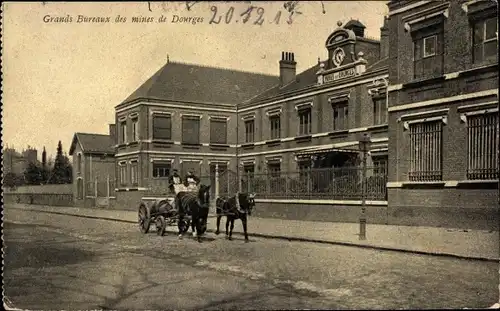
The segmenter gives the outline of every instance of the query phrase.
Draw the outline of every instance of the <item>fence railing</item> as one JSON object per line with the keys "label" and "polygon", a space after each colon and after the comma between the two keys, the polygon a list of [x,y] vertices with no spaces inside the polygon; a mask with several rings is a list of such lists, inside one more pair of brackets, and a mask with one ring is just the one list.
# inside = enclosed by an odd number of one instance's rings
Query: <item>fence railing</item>
{"label": "fence railing", "polygon": [[370,200],[387,200],[387,193],[386,189],[387,177],[385,170],[378,167],[368,167],[366,173],[366,179],[362,181],[362,168],[356,167],[351,167],[347,168],[311,169],[306,171],[294,172],[284,172],[269,174],[262,174],[244,175],[242,179],[242,190],[246,192],[255,192],[259,198],[276,199],[322,199],[345,200],[361,200],[363,195],[362,190],[362,182],[364,182],[365,188],[365,199]]}
{"label": "fence railing", "polygon": [[[242,175],[239,182],[236,172],[230,171],[221,172],[216,179],[216,175],[200,176],[201,183],[211,185],[212,195],[214,198],[218,189],[218,196],[232,196],[238,191],[240,181],[243,192],[255,192],[259,198],[270,199],[312,199],[347,200],[361,200],[363,196],[362,189],[362,168],[358,167],[314,169],[303,171]],[[386,169],[379,167],[367,167],[365,181],[365,200],[387,200],[387,192],[386,188],[387,180]],[[161,196],[172,195],[168,187],[168,179],[145,179],[144,184],[147,189],[146,195]]]}

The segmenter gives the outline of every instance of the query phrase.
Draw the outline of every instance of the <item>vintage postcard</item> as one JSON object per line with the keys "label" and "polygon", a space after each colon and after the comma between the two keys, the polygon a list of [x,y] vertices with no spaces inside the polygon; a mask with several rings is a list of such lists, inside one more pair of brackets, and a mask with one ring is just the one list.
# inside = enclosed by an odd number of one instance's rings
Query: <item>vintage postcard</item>
{"label": "vintage postcard", "polygon": [[500,308],[498,41],[498,2],[493,0],[409,1],[218,1],[94,2],[3,2],[1,9],[2,137],[3,305],[8,310],[166,310],[389,309]]}

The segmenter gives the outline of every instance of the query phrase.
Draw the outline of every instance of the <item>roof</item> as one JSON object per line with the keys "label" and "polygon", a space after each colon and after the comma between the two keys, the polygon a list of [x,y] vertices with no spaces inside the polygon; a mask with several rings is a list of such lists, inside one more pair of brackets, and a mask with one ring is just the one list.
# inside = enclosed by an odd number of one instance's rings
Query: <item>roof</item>
{"label": "roof", "polygon": [[204,66],[170,61],[159,70],[127,98],[122,102],[125,103],[141,99],[148,99],[169,100],[189,102],[197,102],[235,105],[249,99],[253,96],[262,92],[279,82],[279,77],[277,76],[254,73],[221,68]]}
{"label": "roof", "polygon": [[317,76],[316,74],[320,68],[320,64],[319,63],[314,66],[309,68],[302,72],[297,75],[295,81],[292,82],[282,87],[279,86],[279,84],[274,85],[273,87],[258,95],[252,98],[250,102],[257,102],[278,95],[302,89],[307,87],[317,85]]}
{"label": "roof", "polygon": [[[249,102],[254,103],[262,101],[270,98],[276,96],[291,92],[298,91],[310,87],[317,86],[317,72],[319,71],[321,62],[302,72],[296,76],[296,80],[293,82],[280,88],[279,84],[252,98]],[[367,67],[365,74],[373,72],[384,69],[388,66],[388,58],[384,58],[375,62]]]}
{"label": "roof", "polygon": [[342,27],[349,29],[352,27],[366,28],[359,20],[355,20],[353,19],[349,21]]}
{"label": "roof", "polygon": [[77,143],[79,143],[81,147],[83,153],[91,153],[108,154],[113,155],[115,154],[113,138],[109,135],[89,133],[75,133],[73,138],[69,152],[69,155],[73,155]]}

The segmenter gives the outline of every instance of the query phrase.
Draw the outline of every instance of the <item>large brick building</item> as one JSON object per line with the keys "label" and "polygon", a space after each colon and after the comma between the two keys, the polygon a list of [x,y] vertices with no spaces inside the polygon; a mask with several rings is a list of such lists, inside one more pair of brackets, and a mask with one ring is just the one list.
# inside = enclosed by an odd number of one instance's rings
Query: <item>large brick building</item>
{"label": "large brick building", "polygon": [[[381,27],[381,40],[367,38],[364,33],[365,26],[357,20],[352,20],[343,25],[339,21],[338,26],[325,40],[326,60],[321,60],[300,74],[296,74],[296,61],[294,53],[283,53],[279,65],[280,81],[274,87],[238,106],[239,137],[240,145],[239,158],[245,172],[257,176],[264,174],[266,180],[277,178],[277,184],[271,186],[270,192],[279,192],[282,197],[271,196],[259,200],[258,214],[263,215],[315,220],[356,221],[359,215],[359,197],[351,199],[336,199],[332,183],[338,176],[327,175],[317,176],[319,172],[315,171],[311,178],[324,186],[313,188],[314,195],[296,196],[299,189],[294,185],[313,168],[338,168],[357,165],[359,161],[359,135],[368,134],[372,142],[367,166],[377,166],[385,179],[385,168],[387,161],[387,112],[386,93],[388,72],[387,65],[389,43],[387,25]],[[387,201],[383,196],[377,200],[368,202],[371,219],[376,222],[385,222]],[[385,189],[385,181],[380,185]],[[359,182],[354,181],[353,187]]]}
{"label": "large brick building", "polygon": [[444,2],[422,1],[393,1],[389,2],[389,94],[389,181],[388,186],[389,222],[408,225],[419,224],[471,228],[498,229],[498,136],[498,32],[497,1],[450,1]]}
{"label": "large brick building", "polygon": [[[277,83],[278,77],[219,68],[215,68],[169,61],[165,65],[116,108],[117,139],[116,156],[117,203],[122,206],[135,204],[129,208],[135,208],[141,197],[148,194],[162,194],[167,191],[167,179],[172,169],[177,168],[183,176],[189,170],[204,178],[214,178],[216,163],[223,170],[235,172],[237,140],[236,108],[238,104],[268,89]],[[235,178],[232,184],[237,184]]]}

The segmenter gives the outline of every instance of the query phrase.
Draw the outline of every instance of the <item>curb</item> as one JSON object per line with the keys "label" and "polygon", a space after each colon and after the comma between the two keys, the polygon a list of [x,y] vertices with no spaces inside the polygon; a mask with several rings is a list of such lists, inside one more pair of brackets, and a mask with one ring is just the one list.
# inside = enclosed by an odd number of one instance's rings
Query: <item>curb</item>
{"label": "curb", "polygon": [[[500,258],[495,258],[479,256],[469,256],[459,255],[451,253],[441,252],[421,251],[402,248],[355,243],[351,242],[333,241],[314,239],[310,238],[294,237],[256,233],[248,233],[248,237],[258,237],[268,239],[274,239],[298,242],[302,242],[322,244],[336,245],[369,249],[406,253],[431,256],[446,257],[465,260],[472,260],[490,262],[495,262],[499,263]],[[50,211],[46,211],[35,209],[31,209],[11,207],[11,209],[36,212],[41,212],[51,214],[77,217],[90,219],[94,219],[126,223],[136,224],[138,222],[122,219],[98,216],[85,215],[61,212]],[[240,232],[233,232],[234,235],[244,236],[244,233]],[[212,229],[207,229],[206,232],[214,233],[216,231]],[[165,232],[176,233],[176,231],[172,231],[167,228]],[[216,217],[212,214],[211,218]]]}

